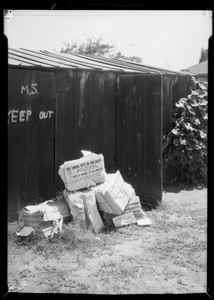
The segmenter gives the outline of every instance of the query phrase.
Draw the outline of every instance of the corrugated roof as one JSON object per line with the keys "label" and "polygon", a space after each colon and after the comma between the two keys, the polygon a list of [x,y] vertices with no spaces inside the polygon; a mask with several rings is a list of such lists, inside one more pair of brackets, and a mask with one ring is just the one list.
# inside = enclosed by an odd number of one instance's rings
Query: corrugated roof
{"label": "corrugated roof", "polygon": [[208,60],[204,61],[200,63],[194,65],[190,67],[183,70],[183,71],[188,72],[192,74],[204,74],[208,73]]}
{"label": "corrugated roof", "polygon": [[110,71],[122,72],[147,73],[154,74],[158,73],[175,74],[187,74],[185,73],[179,72],[146,65],[127,61],[122,59],[108,58],[92,55],[85,55],[50,52],[51,51],[41,50],[18,49],[8,48],[8,64],[15,66],[36,66],[52,68],[58,68],[81,69],[97,70]]}

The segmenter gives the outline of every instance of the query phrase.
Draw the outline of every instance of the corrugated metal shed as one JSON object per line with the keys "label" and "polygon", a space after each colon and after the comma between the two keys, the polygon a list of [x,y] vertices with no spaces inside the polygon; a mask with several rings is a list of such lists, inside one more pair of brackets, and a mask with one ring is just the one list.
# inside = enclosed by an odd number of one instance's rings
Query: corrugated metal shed
{"label": "corrugated metal shed", "polygon": [[162,137],[170,130],[171,122],[171,111],[174,102],[187,95],[190,81],[188,74],[121,60],[87,55],[67,54],[44,51],[36,51],[24,49],[8,49],[8,56],[8,206],[8,215],[13,219],[17,217],[17,212],[27,205],[53,197],[64,188],[61,180],[57,172],[59,167],[64,161],[78,158],[81,154],[80,150],[88,150],[104,154],[106,171],[110,173],[119,169],[126,181],[131,183],[142,202],[149,198],[153,202],[162,199],[163,170],[162,165]]}

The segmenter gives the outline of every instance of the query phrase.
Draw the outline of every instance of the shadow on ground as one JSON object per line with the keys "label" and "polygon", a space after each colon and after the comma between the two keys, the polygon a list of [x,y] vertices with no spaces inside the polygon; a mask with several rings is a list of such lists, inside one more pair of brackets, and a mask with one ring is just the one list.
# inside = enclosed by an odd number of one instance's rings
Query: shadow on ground
{"label": "shadow on ground", "polygon": [[207,188],[203,185],[198,186],[192,185],[187,185],[183,183],[174,183],[170,184],[164,184],[163,187],[163,192],[178,193],[185,190],[186,191],[191,191],[196,189],[197,190],[204,190],[202,189]]}

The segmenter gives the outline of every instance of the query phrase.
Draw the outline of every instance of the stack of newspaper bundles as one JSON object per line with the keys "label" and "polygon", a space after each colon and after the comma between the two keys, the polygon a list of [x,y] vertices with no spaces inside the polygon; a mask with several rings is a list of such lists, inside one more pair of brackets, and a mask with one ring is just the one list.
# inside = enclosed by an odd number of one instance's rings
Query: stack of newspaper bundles
{"label": "stack of newspaper bundles", "polygon": [[64,164],[60,166],[58,172],[65,185],[65,189],[63,192],[64,197],[70,209],[74,222],[85,228],[91,226],[96,233],[104,226],[103,221],[99,213],[98,207],[103,213],[103,217],[107,216],[111,216],[115,226],[123,226],[129,223],[137,222],[146,216],[140,205],[139,197],[137,197],[132,186],[124,181],[119,170],[115,173],[106,175],[104,163],[104,159],[102,154],[97,154],[86,151],[82,151],[83,157],[79,159],[64,162]]}

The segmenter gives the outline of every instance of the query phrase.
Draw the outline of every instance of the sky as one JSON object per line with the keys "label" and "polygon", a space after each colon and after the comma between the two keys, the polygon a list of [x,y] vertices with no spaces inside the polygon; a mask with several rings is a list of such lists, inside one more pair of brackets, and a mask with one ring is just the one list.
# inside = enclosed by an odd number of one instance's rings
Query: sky
{"label": "sky", "polygon": [[208,49],[208,40],[212,33],[212,11],[192,10],[187,11],[181,10],[163,11],[135,10],[107,11],[87,10],[83,11],[73,10],[60,11],[54,10],[10,10],[4,19],[4,33],[7,37],[8,41],[8,47],[15,48],[23,48],[37,50],[59,51],[66,45],[63,43],[82,42],[89,38],[102,37],[104,41],[115,44],[126,56],[137,56],[141,57],[144,64],[174,70],[180,70],[198,64],[202,47]]}

